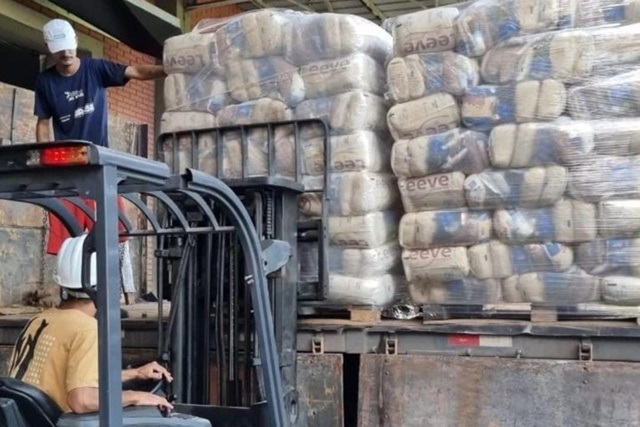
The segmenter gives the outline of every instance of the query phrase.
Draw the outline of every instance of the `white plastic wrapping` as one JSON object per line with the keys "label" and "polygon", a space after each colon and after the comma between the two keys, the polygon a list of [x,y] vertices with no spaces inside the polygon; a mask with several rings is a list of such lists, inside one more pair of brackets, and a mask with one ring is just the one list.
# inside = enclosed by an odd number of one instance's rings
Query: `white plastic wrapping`
{"label": "white plastic wrapping", "polygon": [[481,56],[499,43],[521,35],[540,33],[572,28],[592,27],[613,24],[626,24],[639,21],[639,10],[637,0],[477,0],[462,11],[456,22],[458,40],[457,51],[471,57]]}
{"label": "white plastic wrapping", "polygon": [[460,113],[463,125],[471,129],[482,131],[488,131],[499,125],[509,123],[524,123],[538,121],[551,121],[560,117],[566,107],[567,97],[566,89],[562,82],[551,79],[539,81],[530,80],[509,85],[483,85],[472,88],[464,96]]}
{"label": "white plastic wrapping", "polygon": [[328,124],[332,134],[349,134],[359,131],[372,131],[378,133],[384,133],[387,129],[385,118],[387,108],[383,98],[366,92],[356,91],[350,91],[333,96],[306,100],[298,105],[295,111],[295,119],[309,119],[314,118],[325,119]]}
{"label": "white plastic wrapping", "polygon": [[[328,192],[329,198],[329,214],[343,216],[359,216],[371,213],[393,209],[397,206],[399,197],[396,179],[395,175],[364,172],[347,172],[343,173],[331,173]],[[322,207],[322,194],[317,192],[303,194],[299,198],[299,205],[301,213],[313,217],[320,217]]]}
{"label": "white plastic wrapping", "polygon": [[640,173],[640,73],[640,3],[636,0],[476,0],[460,5],[449,5],[392,18],[383,24],[394,36],[394,55],[387,67],[387,98],[392,104],[386,117],[394,141],[391,153],[391,169],[397,177],[403,207],[397,237],[403,252],[402,261],[411,300],[418,304],[456,304],[515,303],[640,305]]}
{"label": "white plastic wrapping", "polygon": [[465,174],[479,173],[489,166],[489,158],[487,148],[487,137],[484,133],[457,128],[453,130],[429,136],[422,136],[412,139],[401,139],[396,141],[392,148],[391,165],[394,173],[399,177],[421,177],[432,174],[437,174],[449,172],[461,172]]}
{"label": "white plastic wrapping", "polygon": [[391,100],[398,103],[418,99],[424,96],[442,92],[454,95],[462,95],[470,88],[479,84],[479,74],[477,61],[452,52],[413,54],[406,57],[398,57],[391,60],[387,67],[387,78]]}
{"label": "white plastic wrapping", "polygon": [[303,80],[306,99],[311,99],[327,97],[351,91],[360,91],[380,96],[384,95],[386,74],[383,66],[370,56],[363,53],[356,53],[351,55],[323,60],[309,63],[300,67],[299,73]]}

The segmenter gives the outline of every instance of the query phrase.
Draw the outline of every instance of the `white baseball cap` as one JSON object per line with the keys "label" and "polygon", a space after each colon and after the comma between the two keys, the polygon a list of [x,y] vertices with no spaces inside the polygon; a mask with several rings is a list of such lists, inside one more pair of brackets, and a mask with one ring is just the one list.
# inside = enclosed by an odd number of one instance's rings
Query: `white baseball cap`
{"label": "white baseball cap", "polygon": [[53,19],[46,24],[43,28],[44,40],[48,47],[51,53],[56,53],[65,50],[73,50],[77,49],[77,40],[75,31],[69,22],[61,19]]}

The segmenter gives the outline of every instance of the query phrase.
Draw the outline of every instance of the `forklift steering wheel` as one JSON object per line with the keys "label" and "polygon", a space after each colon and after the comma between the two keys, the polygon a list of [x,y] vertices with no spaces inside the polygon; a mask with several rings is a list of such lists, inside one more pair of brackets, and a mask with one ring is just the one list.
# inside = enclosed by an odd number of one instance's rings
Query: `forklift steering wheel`
{"label": "forklift steering wheel", "polygon": [[164,397],[166,397],[165,388],[166,390],[165,384],[166,380],[165,382],[164,376],[161,380],[158,380],[154,387],[149,391],[151,394],[155,394]]}
{"label": "forklift steering wheel", "polygon": [[164,376],[162,379],[157,381],[157,382],[154,386],[150,391],[151,394],[154,394],[166,398],[171,404],[175,400],[174,396],[170,392],[170,385]]}

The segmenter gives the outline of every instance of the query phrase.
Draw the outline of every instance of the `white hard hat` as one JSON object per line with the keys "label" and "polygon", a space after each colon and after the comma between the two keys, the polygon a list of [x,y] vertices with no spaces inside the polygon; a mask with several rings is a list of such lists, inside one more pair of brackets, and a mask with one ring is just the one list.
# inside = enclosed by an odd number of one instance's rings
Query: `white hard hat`
{"label": "white hard hat", "polygon": [[[76,298],[90,298],[88,294],[83,290],[82,279],[83,246],[88,235],[84,234],[80,236],[68,238],[64,241],[57,255],[57,268],[54,277],[55,282],[60,286],[66,289],[69,295]],[[90,282],[91,287],[95,288],[97,284],[96,259],[96,252],[91,253]]]}

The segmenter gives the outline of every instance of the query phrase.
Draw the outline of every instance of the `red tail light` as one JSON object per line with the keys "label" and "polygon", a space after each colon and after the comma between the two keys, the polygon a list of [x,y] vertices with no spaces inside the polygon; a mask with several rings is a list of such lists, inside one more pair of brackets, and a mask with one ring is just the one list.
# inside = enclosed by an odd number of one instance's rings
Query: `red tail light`
{"label": "red tail light", "polygon": [[89,163],[88,152],[88,148],[84,146],[78,147],[68,147],[46,148],[41,150],[40,159],[40,166],[50,166],[81,165],[85,165]]}

